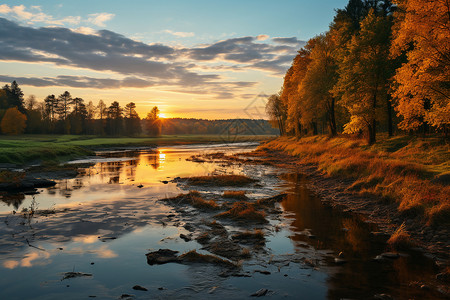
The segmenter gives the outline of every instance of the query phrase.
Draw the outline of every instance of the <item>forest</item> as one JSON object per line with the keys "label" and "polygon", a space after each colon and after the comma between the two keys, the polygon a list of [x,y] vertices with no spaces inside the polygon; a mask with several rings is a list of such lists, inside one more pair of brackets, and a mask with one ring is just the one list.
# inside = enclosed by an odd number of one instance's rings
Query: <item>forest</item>
{"label": "forest", "polygon": [[10,85],[5,85],[0,91],[0,132],[5,135],[16,135],[24,133],[31,134],[61,134],[109,136],[152,136],[182,134],[209,134],[232,135],[272,135],[277,133],[266,120],[239,119],[223,120],[210,120],[190,118],[160,118],[158,106],[153,107],[146,117],[141,119],[136,111],[136,104],[131,102],[122,107],[116,100],[108,106],[102,99],[95,105],[91,100],[86,104],[82,98],[74,97],[67,91],[58,96],[49,95],[40,103],[33,94],[25,99],[22,91],[17,82],[13,81]]}
{"label": "forest", "polygon": [[299,50],[284,78],[284,82],[280,92],[269,97],[266,109],[273,125],[279,129],[280,135],[297,136],[324,134],[335,136],[340,133],[364,136],[369,144],[376,143],[377,132],[385,132],[390,136],[399,132],[413,134],[435,134],[448,136],[450,121],[450,2],[443,0],[423,2],[415,0],[350,0],[344,9],[337,9],[334,18],[327,31],[307,41],[306,46]]}

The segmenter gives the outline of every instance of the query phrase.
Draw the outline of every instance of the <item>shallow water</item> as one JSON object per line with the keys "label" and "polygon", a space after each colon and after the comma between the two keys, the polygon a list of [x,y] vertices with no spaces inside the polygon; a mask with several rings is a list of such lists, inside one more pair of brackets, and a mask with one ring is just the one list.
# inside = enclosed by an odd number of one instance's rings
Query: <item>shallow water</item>
{"label": "shallow water", "polygon": [[[298,174],[287,174],[270,166],[229,164],[224,162],[207,162],[199,163],[185,160],[192,155],[219,152],[233,153],[253,150],[255,145],[250,144],[235,145],[181,146],[167,147],[150,150],[103,152],[100,156],[85,162],[96,163],[76,178],[59,180],[54,188],[42,190],[40,194],[33,196],[17,195],[3,198],[0,207],[0,299],[82,299],[94,295],[98,299],[116,299],[123,294],[133,295],[137,299],[160,298],[217,298],[245,298],[261,288],[269,289],[268,298],[336,299],[342,298],[367,299],[376,294],[387,293],[398,299],[432,299],[439,296],[433,292],[419,288],[423,282],[432,281],[435,265],[418,253],[409,253],[400,259],[379,263],[371,259],[386,250],[385,238],[370,235],[377,227],[362,222],[358,217],[342,213],[325,206],[308,189],[305,177]],[[269,227],[264,228],[267,234],[266,253],[259,253],[243,263],[243,271],[252,277],[219,277],[220,271],[217,266],[168,264],[156,266],[147,265],[145,253],[167,247],[182,252],[202,247],[195,241],[185,242],[179,238],[179,233],[187,233],[182,226],[186,221],[173,208],[157,200],[183,192],[182,186],[169,182],[172,178],[223,173],[247,175],[259,179],[261,185],[247,188],[250,197],[255,199],[276,194],[281,191],[288,192],[288,196],[281,204],[282,214],[271,218]],[[30,208],[55,210],[54,214],[24,217],[17,212]],[[64,273],[72,271],[88,273],[93,276],[64,279]],[[333,260],[340,252],[347,261],[344,265],[336,265]],[[224,189],[203,189],[210,194],[220,194]],[[148,288],[147,292],[132,290],[134,284]],[[256,271],[270,271],[268,276]]]}

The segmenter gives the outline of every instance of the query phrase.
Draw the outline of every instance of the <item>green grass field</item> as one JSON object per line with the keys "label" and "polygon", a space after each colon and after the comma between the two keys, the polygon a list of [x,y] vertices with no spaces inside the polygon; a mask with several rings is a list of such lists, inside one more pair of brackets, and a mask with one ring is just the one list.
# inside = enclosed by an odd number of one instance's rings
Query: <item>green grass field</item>
{"label": "green grass field", "polygon": [[105,137],[74,135],[22,135],[20,136],[0,136],[0,163],[24,164],[32,162],[52,163],[56,163],[82,156],[92,154],[92,150],[105,148],[118,147],[134,147],[165,145],[175,145],[205,143],[228,143],[267,140],[273,136],[234,136],[204,135],[171,135],[156,137]]}

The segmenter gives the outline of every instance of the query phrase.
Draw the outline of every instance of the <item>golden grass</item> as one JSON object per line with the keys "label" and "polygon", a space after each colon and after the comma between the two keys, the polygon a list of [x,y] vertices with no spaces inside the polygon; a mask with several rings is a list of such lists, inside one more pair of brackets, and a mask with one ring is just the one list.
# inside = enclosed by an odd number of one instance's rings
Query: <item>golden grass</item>
{"label": "golden grass", "polygon": [[262,150],[280,150],[299,158],[301,163],[316,164],[320,170],[330,176],[356,179],[350,190],[377,195],[385,199],[391,199],[397,202],[399,211],[411,214],[423,215],[427,224],[436,224],[443,221],[448,215],[449,205],[450,185],[432,180],[450,171],[450,145],[442,139],[438,138],[397,137],[380,139],[378,143],[372,146],[366,145],[364,141],[347,137],[330,138],[322,136],[315,136],[300,139],[285,137],[268,142],[261,146]]}
{"label": "golden grass", "polygon": [[242,199],[246,199],[246,191],[224,191],[223,196],[225,198]]}
{"label": "golden grass", "polygon": [[263,231],[259,229],[254,229],[253,231],[245,230],[247,231],[240,232],[232,236],[232,239],[236,239],[240,240],[245,239],[264,240],[265,238]]}
{"label": "golden grass", "polygon": [[398,250],[402,249],[406,249],[412,246],[412,244],[409,233],[407,232],[406,227],[404,223],[402,223],[391,236],[388,240],[387,243],[392,249]]}
{"label": "golden grass", "polygon": [[251,221],[268,222],[265,218],[265,213],[262,211],[256,211],[254,204],[248,202],[242,201],[234,202],[230,210],[220,213],[215,217],[222,218],[229,218],[242,220],[247,221]]}
{"label": "golden grass", "polygon": [[167,201],[178,204],[187,204],[200,209],[218,209],[220,208],[214,200],[208,200],[204,199],[198,191],[190,191],[189,193],[185,194],[180,194],[176,197],[163,199],[165,201]]}
{"label": "golden grass", "polygon": [[214,175],[212,176],[201,176],[185,178],[187,184],[201,186],[243,186],[252,183],[256,182],[256,180],[251,178],[244,175]]}

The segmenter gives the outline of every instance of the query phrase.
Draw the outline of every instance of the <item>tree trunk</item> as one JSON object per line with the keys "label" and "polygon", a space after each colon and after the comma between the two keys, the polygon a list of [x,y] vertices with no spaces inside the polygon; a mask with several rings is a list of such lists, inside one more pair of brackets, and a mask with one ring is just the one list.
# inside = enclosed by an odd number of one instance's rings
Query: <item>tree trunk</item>
{"label": "tree trunk", "polygon": [[313,135],[317,135],[318,133],[317,127],[317,123],[316,122],[312,122],[313,131]]}
{"label": "tree trunk", "polygon": [[393,128],[392,111],[391,98],[389,94],[387,97],[387,115],[388,129],[388,133],[389,137],[393,136]]}
{"label": "tree trunk", "polygon": [[332,136],[336,136],[337,134],[336,122],[335,117],[335,101],[333,97],[331,100],[329,112],[329,116],[328,118],[330,134]]}

